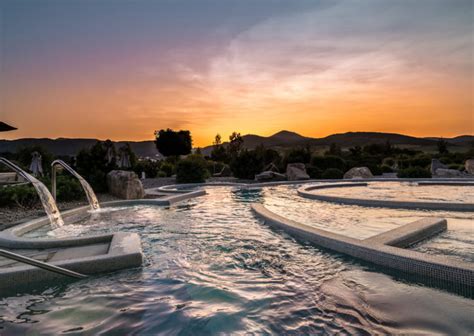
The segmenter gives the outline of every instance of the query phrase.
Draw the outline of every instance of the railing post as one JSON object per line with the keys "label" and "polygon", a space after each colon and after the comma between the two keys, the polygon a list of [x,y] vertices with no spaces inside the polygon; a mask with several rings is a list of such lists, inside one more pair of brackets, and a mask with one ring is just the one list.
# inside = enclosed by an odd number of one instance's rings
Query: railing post
{"label": "railing post", "polygon": [[54,200],[56,201],[56,164],[53,163],[52,166],[51,183],[52,195]]}

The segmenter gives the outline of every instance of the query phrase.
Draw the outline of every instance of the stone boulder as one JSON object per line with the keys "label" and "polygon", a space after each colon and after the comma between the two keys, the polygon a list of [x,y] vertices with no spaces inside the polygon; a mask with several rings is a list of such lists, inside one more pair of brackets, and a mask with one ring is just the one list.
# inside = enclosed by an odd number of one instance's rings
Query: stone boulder
{"label": "stone boulder", "polygon": [[465,169],[468,174],[474,175],[474,159],[467,159],[465,163]]}
{"label": "stone boulder", "polygon": [[301,180],[306,180],[310,178],[306,171],[305,165],[302,163],[291,163],[287,165],[286,172],[287,179],[290,181]]}
{"label": "stone boulder", "polygon": [[461,177],[464,175],[463,172],[460,171],[455,169],[451,169],[440,168],[436,169],[436,177],[448,177],[446,178],[455,177]]}
{"label": "stone boulder", "polygon": [[272,171],[265,171],[261,173],[256,175],[255,176],[255,180],[260,182],[267,181],[277,181],[286,180],[286,175],[282,174]]}
{"label": "stone boulder", "polygon": [[343,178],[346,179],[361,179],[372,178],[373,176],[369,168],[365,167],[353,167],[348,171],[344,174]]}
{"label": "stone boulder", "polygon": [[448,167],[440,162],[438,159],[432,159],[431,166],[431,174],[434,175],[432,176],[437,175],[436,170],[441,168],[442,169],[447,169]]}
{"label": "stone boulder", "polygon": [[122,199],[142,199],[145,195],[144,189],[142,183],[138,177],[136,173],[130,171],[114,170],[107,174],[107,184],[109,189],[109,193],[114,196],[118,197]]}

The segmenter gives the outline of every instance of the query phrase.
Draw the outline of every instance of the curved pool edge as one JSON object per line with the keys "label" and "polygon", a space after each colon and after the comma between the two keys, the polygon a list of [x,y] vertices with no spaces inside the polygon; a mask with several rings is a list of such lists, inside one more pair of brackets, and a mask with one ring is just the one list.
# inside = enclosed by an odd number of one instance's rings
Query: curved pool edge
{"label": "curved pool edge", "polygon": [[[474,212],[474,204],[470,203],[440,202],[399,201],[389,200],[369,199],[323,195],[309,191],[313,190],[335,188],[362,187],[367,186],[368,182],[363,182],[351,182],[332,184],[325,184],[299,187],[297,193],[302,197],[326,202],[350,205],[354,205],[368,207],[377,207],[398,209],[429,210],[436,210],[462,212]],[[429,182],[434,183],[438,183],[434,185],[454,185],[452,184],[444,184],[445,182]],[[455,185],[470,186],[474,186],[472,183],[464,183]],[[427,181],[424,180],[422,181],[417,181],[417,185],[432,185],[430,184],[419,184]]]}
{"label": "curved pool edge", "polygon": [[[447,224],[444,219],[431,218],[411,223],[391,231],[391,234],[385,233],[377,239],[373,237],[363,240],[356,239],[317,228],[293,221],[274,213],[261,204],[253,204],[251,207],[256,216],[261,219],[272,228],[279,229],[297,238],[327,249],[353,257],[373,264],[405,273],[426,277],[464,287],[471,293],[474,288],[474,265],[470,263],[454,260],[441,256],[427,254],[390,245],[404,235],[408,237],[416,236],[418,241],[439,232]],[[418,227],[418,234],[415,233]],[[414,238],[406,238],[409,240]]]}
{"label": "curved pool edge", "polygon": [[283,181],[255,182],[257,183],[229,182],[214,182],[192,183],[178,183],[145,189],[146,193],[150,195],[178,194],[191,192],[185,188],[205,187],[214,187],[225,186],[249,188],[257,188],[273,186],[290,185],[313,183],[351,182],[416,182],[449,183],[447,182],[460,183],[463,185],[474,185],[474,177],[452,178],[440,178],[390,178],[375,177],[371,178],[337,179],[309,179],[305,180]]}

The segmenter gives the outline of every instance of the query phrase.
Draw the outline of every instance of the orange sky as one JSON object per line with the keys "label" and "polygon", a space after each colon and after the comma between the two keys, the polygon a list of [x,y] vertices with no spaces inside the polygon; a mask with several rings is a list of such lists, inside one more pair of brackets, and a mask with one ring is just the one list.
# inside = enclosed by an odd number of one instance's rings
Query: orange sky
{"label": "orange sky", "polygon": [[65,4],[45,6],[35,8],[36,3],[17,7],[14,1],[0,7],[5,18],[1,43],[0,119],[20,129],[1,136],[9,139],[25,137],[81,137],[120,140],[152,140],[154,130],[162,128],[191,129],[195,147],[211,144],[215,134],[220,133],[225,140],[232,131],[268,135],[284,129],[315,137],[350,131],[394,132],[418,136],[452,136],[474,133],[472,2],[455,0],[457,7],[435,2],[406,3],[369,1],[357,6],[350,2],[335,2],[328,6],[310,5],[267,9],[239,6],[232,9],[248,15],[231,17],[224,5],[210,12],[205,8],[181,8],[179,13],[189,26],[159,18],[165,8],[146,8],[146,2],[139,2],[131,9],[128,2],[106,3],[82,12]]}

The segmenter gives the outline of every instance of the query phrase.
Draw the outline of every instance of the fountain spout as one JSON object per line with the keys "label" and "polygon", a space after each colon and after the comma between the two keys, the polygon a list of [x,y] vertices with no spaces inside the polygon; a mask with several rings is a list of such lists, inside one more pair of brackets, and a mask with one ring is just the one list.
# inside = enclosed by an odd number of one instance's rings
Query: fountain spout
{"label": "fountain spout", "polygon": [[26,172],[15,164],[8,160],[0,156],[0,163],[2,163],[6,166],[14,171],[19,175],[32,184],[39,196],[45,211],[49,218],[52,226],[54,228],[62,226],[64,223],[56,203],[53,197],[45,185],[33,176]]}
{"label": "fountain spout", "polygon": [[56,200],[56,191],[57,185],[56,181],[57,169],[60,165],[62,167],[79,180],[84,190],[90,205],[93,210],[99,209],[100,207],[98,200],[92,188],[88,182],[72,168],[63,161],[58,159],[53,161],[51,165],[52,170],[52,174],[51,178],[52,182],[52,194],[54,199]]}

